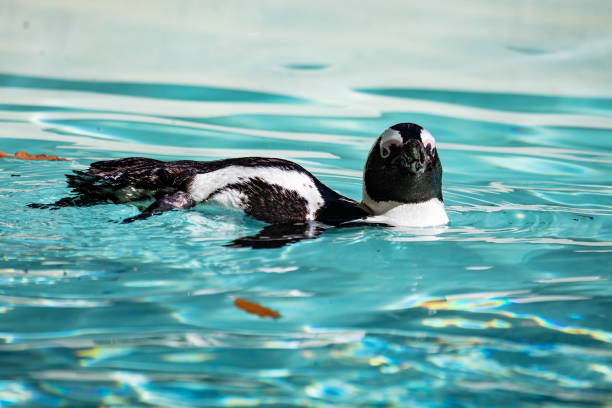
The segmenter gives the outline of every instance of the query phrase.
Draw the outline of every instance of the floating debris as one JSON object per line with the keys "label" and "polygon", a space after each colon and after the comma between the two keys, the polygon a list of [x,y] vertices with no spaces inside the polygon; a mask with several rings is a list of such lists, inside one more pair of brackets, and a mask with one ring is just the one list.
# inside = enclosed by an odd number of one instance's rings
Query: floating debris
{"label": "floating debris", "polygon": [[71,161],[68,159],[59,157],[55,155],[51,155],[47,156],[46,154],[31,154],[24,151],[17,151],[14,155],[10,155],[0,150],[0,158],[13,158],[23,160],[47,161]]}
{"label": "floating debris", "polygon": [[280,317],[280,314],[276,311],[263,306],[256,303],[245,300],[237,297],[234,301],[234,305],[239,308],[249,313],[257,315],[263,318],[268,317],[276,319]]}

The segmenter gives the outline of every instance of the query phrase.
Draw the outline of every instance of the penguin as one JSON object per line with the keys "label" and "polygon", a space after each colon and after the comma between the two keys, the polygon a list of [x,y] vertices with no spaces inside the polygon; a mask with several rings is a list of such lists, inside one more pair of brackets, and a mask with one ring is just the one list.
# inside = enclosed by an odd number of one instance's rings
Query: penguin
{"label": "penguin", "polygon": [[362,202],[346,197],[329,188],[303,167],[291,161],[275,158],[247,157],[208,161],[179,160],[166,162],[149,158],[135,157],[94,162],[86,171],[76,171],[65,176],[73,194],[52,204],[29,204],[30,207],[55,209],[68,206],[88,206],[101,203],[134,204],[142,210],[138,215],[124,219],[122,223],[130,223],[174,209],[187,209],[202,203],[217,203],[225,207],[237,209],[267,224],[257,235],[235,239],[229,246],[260,248],[278,247],[305,239],[315,238],[328,228],[361,225],[383,225],[417,227],[439,226],[448,223],[442,196],[442,168],[434,137],[425,129],[414,123],[399,123],[385,130],[375,141],[367,157],[363,172]]}

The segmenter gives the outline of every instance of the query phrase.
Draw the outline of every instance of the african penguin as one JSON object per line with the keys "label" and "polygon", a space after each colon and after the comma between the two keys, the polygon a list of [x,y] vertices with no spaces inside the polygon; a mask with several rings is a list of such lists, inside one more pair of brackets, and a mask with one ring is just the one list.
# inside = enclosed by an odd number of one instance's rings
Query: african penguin
{"label": "african penguin", "polygon": [[419,227],[443,225],[448,222],[442,199],[442,168],[433,136],[425,129],[413,123],[401,123],[386,129],[376,140],[368,155],[363,174],[363,197],[360,203],[335,192],[298,164],[282,159],[255,157],[236,158],[204,162],[184,160],[166,162],[153,159],[136,157],[95,162],[85,171],[77,171],[66,176],[74,194],[49,205],[29,204],[36,208],[57,208],[67,206],[87,206],[105,202],[134,204],[143,208],[141,213],[122,222],[127,223],[177,208],[189,208],[204,202],[215,202],[227,207],[239,209],[252,217],[270,224],[255,236],[234,240],[234,246],[275,247],[307,238],[314,238],[328,227],[370,223],[377,224]]}

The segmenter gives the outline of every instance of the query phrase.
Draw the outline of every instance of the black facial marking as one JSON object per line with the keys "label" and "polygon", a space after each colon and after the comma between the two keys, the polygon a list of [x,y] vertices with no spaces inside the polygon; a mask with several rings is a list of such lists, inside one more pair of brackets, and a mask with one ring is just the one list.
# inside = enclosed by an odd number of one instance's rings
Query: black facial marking
{"label": "black facial marking", "polygon": [[403,146],[392,145],[390,154],[384,158],[379,154],[380,137],[368,157],[364,171],[364,187],[371,198],[376,201],[394,201],[406,203],[418,203],[434,198],[442,199],[442,167],[436,149],[425,149],[421,141],[421,133],[422,127],[411,123],[400,123],[390,128],[399,131],[404,142]]}

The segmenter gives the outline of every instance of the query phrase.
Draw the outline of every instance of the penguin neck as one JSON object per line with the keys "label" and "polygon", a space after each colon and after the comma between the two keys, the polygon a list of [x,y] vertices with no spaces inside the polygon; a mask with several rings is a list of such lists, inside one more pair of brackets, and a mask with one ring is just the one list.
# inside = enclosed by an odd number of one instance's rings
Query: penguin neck
{"label": "penguin neck", "polygon": [[367,218],[369,222],[380,222],[398,226],[421,227],[425,227],[443,225],[448,223],[448,217],[444,208],[443,202],[437,198],[433,198],[426,201],[414,203],[405,203],[394,201],[377,201],[372,199],[364,189],[362,201],[359,206],[373,215]]}

